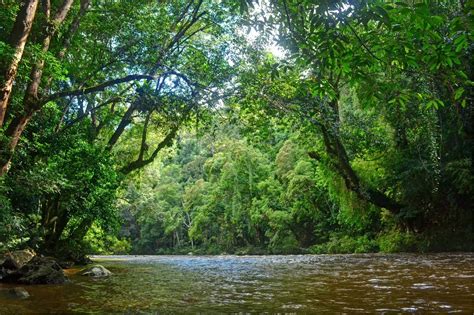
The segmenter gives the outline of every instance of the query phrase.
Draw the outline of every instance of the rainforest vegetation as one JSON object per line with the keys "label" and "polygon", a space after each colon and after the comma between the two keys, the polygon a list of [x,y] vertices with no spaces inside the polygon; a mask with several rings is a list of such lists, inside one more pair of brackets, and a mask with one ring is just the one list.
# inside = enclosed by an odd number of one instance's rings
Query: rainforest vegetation
{"label": "rainforest vegetation", "polygon": [[29,247],[46,254],[76,258],[85,253],[216,253],[336,253],[473,250],[474,175],[472,169],[473,146],[474,2],[467,0],[430,1],[426,0],[266,0],[2,0],[0,10],[0,251]]}

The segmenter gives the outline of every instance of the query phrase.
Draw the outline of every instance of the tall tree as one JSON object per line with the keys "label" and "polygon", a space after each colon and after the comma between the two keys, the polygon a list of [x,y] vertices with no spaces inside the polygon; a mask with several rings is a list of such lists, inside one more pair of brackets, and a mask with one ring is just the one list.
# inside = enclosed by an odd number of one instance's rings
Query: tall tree
{"label": "tall tree", "polygon": [[32,26],[36,13],[39,0],[30,0],[22,2],[11,33],[9,43],[14,52],[9,58],[10,61],[4,65],[3,69],[0,69],[0,75],[3,75],[3,80],[0,89],[0,128],[3,126],[10,96],[16,76],[19,64],[22,60],[24,49],[31,31]]}

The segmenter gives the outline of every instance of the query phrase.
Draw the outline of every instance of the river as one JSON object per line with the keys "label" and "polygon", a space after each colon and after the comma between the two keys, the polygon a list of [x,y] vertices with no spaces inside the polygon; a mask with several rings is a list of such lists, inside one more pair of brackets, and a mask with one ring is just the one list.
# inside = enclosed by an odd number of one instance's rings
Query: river
{"label": "river", "polygon": [[87,312],[128,314],[165,313],[320,313],[449,313],[474,314],[474,253],[456,254],[392,254],[261,256],[93,256],[94,260],[115,273],[110,278],[94,279],[78,275],[74,269],[68,271],[72,283],[64,285],[23,286],[32,296],[22,300],[14,299],[7,293],[12,285],[0,285],[0,314],[75,313]]}

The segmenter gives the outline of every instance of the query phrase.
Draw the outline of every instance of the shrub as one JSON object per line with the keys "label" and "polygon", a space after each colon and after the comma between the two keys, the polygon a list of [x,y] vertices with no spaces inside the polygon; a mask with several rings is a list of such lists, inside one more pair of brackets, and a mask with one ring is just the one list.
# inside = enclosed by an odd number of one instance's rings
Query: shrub
{"label": "shrub", "polygon": [[364,236],[352,237],[345,235],[341,237],[333,235],[329,242],[312,246],[309,250],[310,253],[315,254],[338,254],[359,253],[376,252],[378,248],[376,242],[370,239],[365,234]]}
{"label": "shrub", "polygon": [[409,252],[426,251],[428,247],[427,241],[420,236],[413,233],[407,232],[401,232],[397,230],[393,230],[389,232],[381,235],[377,238],[377,242],[381,252],[391,253],[398,252]]}

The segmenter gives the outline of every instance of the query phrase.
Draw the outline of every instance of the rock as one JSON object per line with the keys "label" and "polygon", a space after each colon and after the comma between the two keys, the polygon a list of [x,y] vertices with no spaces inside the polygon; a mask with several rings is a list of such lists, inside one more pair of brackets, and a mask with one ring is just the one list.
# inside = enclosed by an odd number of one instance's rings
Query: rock
{"label": "rock", "polygon": [[27,249],[25,250],[13,251],[11,255],[17,260],[21,267],[30,261],[37,255],[35,251],[31,249]]}
{"label": "rock", "polygon": [[18,270],[5,276],[3,280],[9,282],[15,282],[25,284],[60,284],[64,283],[68,281],[67,277],[65,276],[61,267],[54,258],[48,257],[42,257],[36,256]]}
{"label": "rock", "polygon": [[58,261],[58,264],[64,269],[69,269],[73,267],[75,263],[73,262],[75,261]]}
{"label": "rock", "polygon": [[20,264],[12,257],[7,255],[1,267],[8,270],[16,270],[21,268]]}
{"label": "rock", "polygon": [[83,266],[88,265],[93,263],[93,261],[87,256],[82,253],[74,253],[70,252],[59,256],[60,258],[61,256],[61,263],[63,262],[68,263],[72,263],[75,265]]}
{"label": "rock", "polygon": [[96,265],[86,268],[81,271],[81,275],[85,276],[100,277],[107,277],[111,275],[112,275],[112,273],[104,267],[101,265]]}
{"label": "rock", "polygon": [[0,270],[0,281],[6,281],[2,279],[9,277],[8,276],[11,274],[17,271],[18,270],[12,270],[1,267]]}
{"label": "rock", "polygon": [[0,282],[5,276],[6,274],[7,276],[7,270],[2,267],[0,267]]}
{"label": "rock", "polygon": [[14,288],[13,288],[8,291],[10,296],[13,298],[21,299],[25,299],[29,297],[30,297],[30,295],[27,290],[26,290],[22,287],[16,287]]}
{"label": "rock", "polygon": [[25,249],[27,250],[19,250],[8,253],[4,256],[3,261],[0,267],[2,267],[8,270],[16,270],[21,268],[22,267],[32,259],[36,254],[33,250],[29,249]]}

